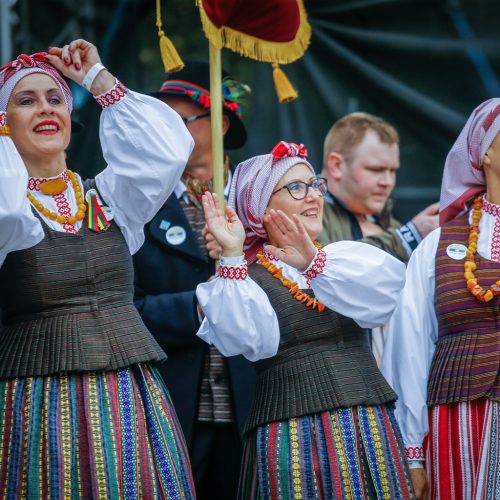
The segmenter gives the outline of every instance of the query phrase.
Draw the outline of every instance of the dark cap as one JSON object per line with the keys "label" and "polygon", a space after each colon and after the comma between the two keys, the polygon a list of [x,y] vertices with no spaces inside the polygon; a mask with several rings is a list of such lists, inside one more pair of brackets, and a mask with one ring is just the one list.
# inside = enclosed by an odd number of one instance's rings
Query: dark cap
{"label": "dark cap", "polygon": [[[150,95],[159,98],[166,95],[177,95],[189,97],[196,104],[203,108],[210,109],[210,81],[209,64],[205,62],[193,61],[186,63],[184,69],[178,72],[170,74],[166,81],[164,81],[159,91],[150,93]],[[223,81],[222,85],[223,99],[223,111],[230,121],[229,127],[224,137],[224,146],[228,149],[236,149],[241,147],[245,144],[247,137],[246,130],[241,117],[241,109],[238,100],[241,92],[234,91],[235,87],[241,90],[242,86],[233,81],[225,71],[222,72]]]}

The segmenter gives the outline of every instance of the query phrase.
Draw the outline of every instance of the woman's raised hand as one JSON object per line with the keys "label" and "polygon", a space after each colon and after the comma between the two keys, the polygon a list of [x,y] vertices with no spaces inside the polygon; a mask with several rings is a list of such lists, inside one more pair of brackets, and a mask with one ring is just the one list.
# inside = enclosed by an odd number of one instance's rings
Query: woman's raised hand
{"label": "woman's raised hand", "polygon": [[[78,39],[62,47],[50,47],[48,53],[47,60],[66,77],[81,85],[88,71],[97,63],[101,62],[97,48],[91,43],[82,39]],[[105,92],[115,85],[115,80],[113,76],[106,70],[102,70],[96,77],[92,86],[91,90],[93,94],[99,94]]]}
{"label": "woman's raised hand", "polygon": [[265,250],[289,265],[300,270],[307,268],[315,257],[316,251],[316,247],[296,214],[290,219],[283,211],[271,209],[268,214],[265,215],[264,220],[270,241],[274,242],[279,246],[269,245],[265,245]]}
{"label": "woman's raised hand", "polygon": [[227,206],[225,208],[225,214],[223,214],[217,195],[207,192],[203,195],[202,200],[207,228],[209,232],[215,239],[222,248],[222,257],[228,257],[239,256],[243,255],[243,245],[245,238],[245,230],[234,210]]}

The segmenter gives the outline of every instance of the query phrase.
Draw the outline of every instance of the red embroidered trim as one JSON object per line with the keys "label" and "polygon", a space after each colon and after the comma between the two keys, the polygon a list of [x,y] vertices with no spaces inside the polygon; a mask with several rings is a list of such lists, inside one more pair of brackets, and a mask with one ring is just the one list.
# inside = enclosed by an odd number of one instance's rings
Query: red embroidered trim
{"label": "red embroidered trim", "polygon": [[[58,209],[58,213],[63,216],[67,217],[71,217],[71,209],[69,203],[67,199],[63,193],[52,197],[56,203]],[[73,224],[67,222],[62,225],[66,233],[71,233],[76,234],[77,232]]]}
{"label": "red embroidered trim", "polygon": [[318,248],[316,255],[307,271],[303,274],[306,279],[308,286],[310,286],[310,280],[318,276],[323,270],[325,266],[326,262],[326,253],[322,250]]}
{"label": "red embroidered trim", "polygon": [[491,250],[491,260],[496,262],[500,262],[500,206],[493,204],[489,202],[483,197],[483,211],[495,217],[495,221],[493,233],[492,237]]}
{"label": "red embroidered trim", "polygon": [[498,205],[493,204],[489,202],[483,197],[483,211],[496,217],[500,216],[500,206]]}
{"label": "red embroidered trim", "polygon": [[424,460],[424,456],[423,447],[407,447],[406,450],[406,458],[409,460]]}
{"label": "red embroidered trim", "polygon": [[[31,176],[28,180],[28,184],[27,189],[31,191],[39,191],[40,189],[40,184],[42,184],[48,181],[54,179],[49,179],[31,178]],[[68,177],[67,169],[65,169],[60,176],[60,177],[64,179],[67,184],[70,182],[69,175]]]}
{"label": "red embroidered trim", "polygon": [[496,262],[500,262],[500,217],[496,217],[492,240],[491,251],[491,260]]}
{"label": "red embroidered trim", "polygon": [[220,265],[218,268],[218,275],[223,278],[228,279],[245,280],[248,276],[248,270],[246,265],[243,267],[237,267]]}
{"label": "red embroidered trim", "polygon": [[6,126],[6,120],[7,116],[6,112],[2,112],[4,111],[0,112],[0,127]]}
{"label": "red embroidered trim", "polygon": [[114,86],[107,92],[98,96],[94,96],[94,98],[101,106],[104,109],[116,103],[122,99],[127,94],[128,90],[119,80]]}
{"label": "red embroidered trim", "polygon": [[264,250],[263,249],[263,254],[264,256],[267,260],[276,262],[280,260],[276,257],[272,255]]}

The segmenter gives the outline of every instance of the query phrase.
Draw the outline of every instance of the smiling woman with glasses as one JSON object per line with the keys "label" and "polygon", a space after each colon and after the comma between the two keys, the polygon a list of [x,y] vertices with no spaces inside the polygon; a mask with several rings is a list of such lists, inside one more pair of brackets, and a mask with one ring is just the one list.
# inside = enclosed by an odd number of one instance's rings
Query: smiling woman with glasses
{"label": "smiling woman with glasses", "polygon": [[197,297],[206,317],[197,335],[229,357],[240,354],[255,362],[257,374],[256,392],[245,429],[245,449],[239,493],[241,499],[267,498],[272,484],[277,498],[352,498],[354,484],[358,498],[413,498],[406,458],[392,410],[396,395],[383,378],[372,355],[366,329],[384,324],[392,313],[404,280],[404,264],[376,247],[344,240],[321,248],[314,242],[322,230],[322,213],[327,184],[325,179],[316,177],[304,146],[281,142],[268,154],[255,157],[240,164],[234,175],[228,204],[223,215],[215,195],[205,194],[203,202],[208,230],[222,248],[218,277],[197,287]]}

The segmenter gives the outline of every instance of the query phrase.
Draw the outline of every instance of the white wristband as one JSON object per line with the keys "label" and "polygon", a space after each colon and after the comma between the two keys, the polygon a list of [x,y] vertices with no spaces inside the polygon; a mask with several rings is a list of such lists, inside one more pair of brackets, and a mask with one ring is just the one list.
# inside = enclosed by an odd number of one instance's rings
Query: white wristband
{"label": "white wristband", "polygon": [[98,62],[92,66],[86,74],[82,82],[82,86],[87,90],[90,91],[91,88],[94,81],[97,76],[101,71],[106,69],[104,65],[100,62]]}
{"label": "white wristband", "polygon": [[408,465],[410,470],[411,469],[424,468],[424,461],[422,460],[408,460]]}

